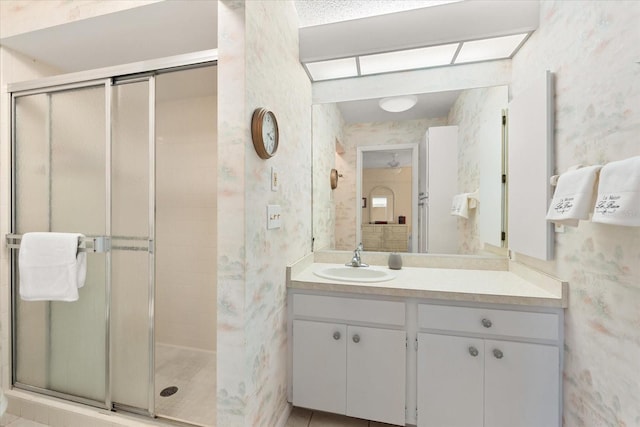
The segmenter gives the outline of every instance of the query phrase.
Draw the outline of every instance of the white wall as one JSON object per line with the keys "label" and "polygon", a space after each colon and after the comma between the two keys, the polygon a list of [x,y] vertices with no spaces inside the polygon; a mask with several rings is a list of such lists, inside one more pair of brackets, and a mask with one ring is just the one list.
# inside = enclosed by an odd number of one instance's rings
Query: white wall
{"label": "white wall", "polygon": [[[217,200],[216,194],[217,130],[217,101],[215,96],[169,100],[159,103],[156,110],[157,126],[156,166],[157,170],[156,189],[156,235],[157,243],[156,266],[156,338],[158,343],[189,347],[212,351],[216,349],[216,315],[214,303],[216,299],[216,264],[210,260],[215,259]],[[159,77],[158,85],[171,83],[159,79],[163,77],[171,78],[171,73]]]}
{"label": "white wall", "polygon": [[64,0],[1,0],[0,5],[0,15],[4,18],[0,27],[0,38],[8,37],[27,32],[84,19],[154,3],[163,0],[112,0],[108,1],[94,0],[76,0],[71,2]]}

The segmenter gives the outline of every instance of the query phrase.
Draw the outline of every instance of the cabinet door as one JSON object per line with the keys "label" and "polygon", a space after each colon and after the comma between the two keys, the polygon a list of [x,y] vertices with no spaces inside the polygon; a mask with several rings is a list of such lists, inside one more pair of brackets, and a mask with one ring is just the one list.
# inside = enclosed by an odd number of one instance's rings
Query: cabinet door
{"label": "cabinet door", "polygon": [[346,413],[346,326],[338,324],[293,320],[293,344],[292,403],[296,406],[342,414]]}
{"label": "cabinet door", "polygon": [[485,340],[485,427],[541,427],[553,427],[559,425],[559,348],[551,346],[534,344]]}
{"label": "cabinet door", "polygon": [[482,339],[420,333],[418,337],[417,396],[418,418],[418,427],[466,427],[483,425],[483,386],[484,364],[484,343]]}
{"label": "cabinet door", "polygon": [[348,326],[347,357],[347,415],[355,417],[399,425],[405,425],[406,365],[406,332],[402,331],[373,328]]}

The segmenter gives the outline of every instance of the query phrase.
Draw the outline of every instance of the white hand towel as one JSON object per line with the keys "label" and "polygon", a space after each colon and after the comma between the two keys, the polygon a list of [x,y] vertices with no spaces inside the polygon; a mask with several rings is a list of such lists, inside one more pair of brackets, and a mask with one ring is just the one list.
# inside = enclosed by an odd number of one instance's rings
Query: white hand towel
{"label": "white hand towel", "polygon": [[594,202],[598,173],[603,166],[595,165],[568,171],[559,176],[555,191],[545,219],[560,225],[577,226],[580,220],[584,220],[588,219]]}
{"label": "white hand towel", "polygon": [[20,245],[19,254],[19,281],[20,295],[23,300],[34,301],[44,300],[61,301],[78,301],[78,288],[84,286],[86,275],[86,252],[78,252],[78,243],[84,236],[78,233],[44,233],[27,233],[23,235]]}
{"label": "white hand towel", "polygon": [[468,218],[469,213],[468,198],[469,193],[464,193],[462,194],[454,195],[451,208],[451,215],[455,215],[460,216],[464,218]]}
{"label": "white hand towel", "polygon": [[600,174],[600,179],[598,189],[598,194],[592,221],[607,224],[627,226],[640,226],[640,155],[625,160],[613,162],[604,166]]}

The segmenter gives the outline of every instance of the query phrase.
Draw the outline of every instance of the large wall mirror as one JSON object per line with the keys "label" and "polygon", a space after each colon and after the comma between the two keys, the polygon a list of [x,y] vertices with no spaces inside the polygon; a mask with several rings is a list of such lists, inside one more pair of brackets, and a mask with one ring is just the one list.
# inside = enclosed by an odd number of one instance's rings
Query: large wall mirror
{"label": "large wall mirror", "polygon": [[[506,215],[503,183],[506,129],[503,119],[508,103],[508,86],[494,86],[415,95],[417,100],[415,107],[405,113],[389,113],[380,109],[377,99],[352,100],[338,103],[321,103],[313,105],[313,221],[314,249],[353,250],[361,241],[367,250],[382,251],[469,254],[483,254],[488,247],[503,247]],[[451,215],[450,211],[454,195],[476,192],[479,202],[463,216]],[[334,166],[342,175],[340,187],[330,190],[329,173]],[[444,129],[455,134],[442,141],[439,135]],[[378,195],[385,187],[389,191],[386,196]],[[386,208],[379,207],[384,198],[387,204]],[[388,208],[393,198],[393,209]]]}

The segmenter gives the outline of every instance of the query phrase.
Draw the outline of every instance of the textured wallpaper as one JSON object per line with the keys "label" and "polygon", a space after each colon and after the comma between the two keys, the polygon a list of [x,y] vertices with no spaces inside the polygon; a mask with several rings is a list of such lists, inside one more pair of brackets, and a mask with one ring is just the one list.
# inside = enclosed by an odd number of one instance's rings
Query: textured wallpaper
{"label": "textured wallpaper", "polygon": [[[336,104],[317,104],[312,107],[313,115],[313,217],[314,250],[331,249],[335,247],[335,217],[336,213],[334,197],[335,190],[330,189],[330,170],[336,167],[336,139],[342,145],[344,120]],[[338,188],[343,187],[344,170],[338,169],[339,173],[343,175],[338,182]]]}
{"label": "textured wallpaper", "polygon": [[[540,27],[513,60],[513,81],[510,94],[515,97],[528,86],[529,82],[547,69],[554,73],[556,86],[555,107],[556,174],[575,164],[592,165],[619,160],[640,154],[640,71],[638,47],[640,43],[640,1],[542,1]],[[567,427],[640,426],[640,228],[605,225],[582,221],[577,228],[566,227],[566,233],[556,234],[556,261],[544,262],[521,256],[516,258],[570,281],[570,296],[565,321],[564,422]]]}
{"label": "textured wallpaper", "polygon": [[[221,131],[219,139],[219,270],[219,333],[224,337],[219,342],[218,379],[218,426],[273,426],[286,409],[287,366],[286,301],[286,266],[311,252],[311,84],[298,59],[297,16],[292,2],[255,2],[220,4],[220,23],[224,31],[220,38],[229,44],[219,62],[220,76],[224,72],[236,92],[219,93],[219,99],[225,104],[231,120],[220,123],[225,135],[225,142]],[[264,106],[274,112],[278,121],[280,138],[278,153],[269,160],[260,159],[254,151],[249,131],[253,109]],[[266,230],[266,210],[268,204],[280,204],[283,216],[281,229]],[[271,168],[276,168],[279,179],[279,191],[270,191]]]}

